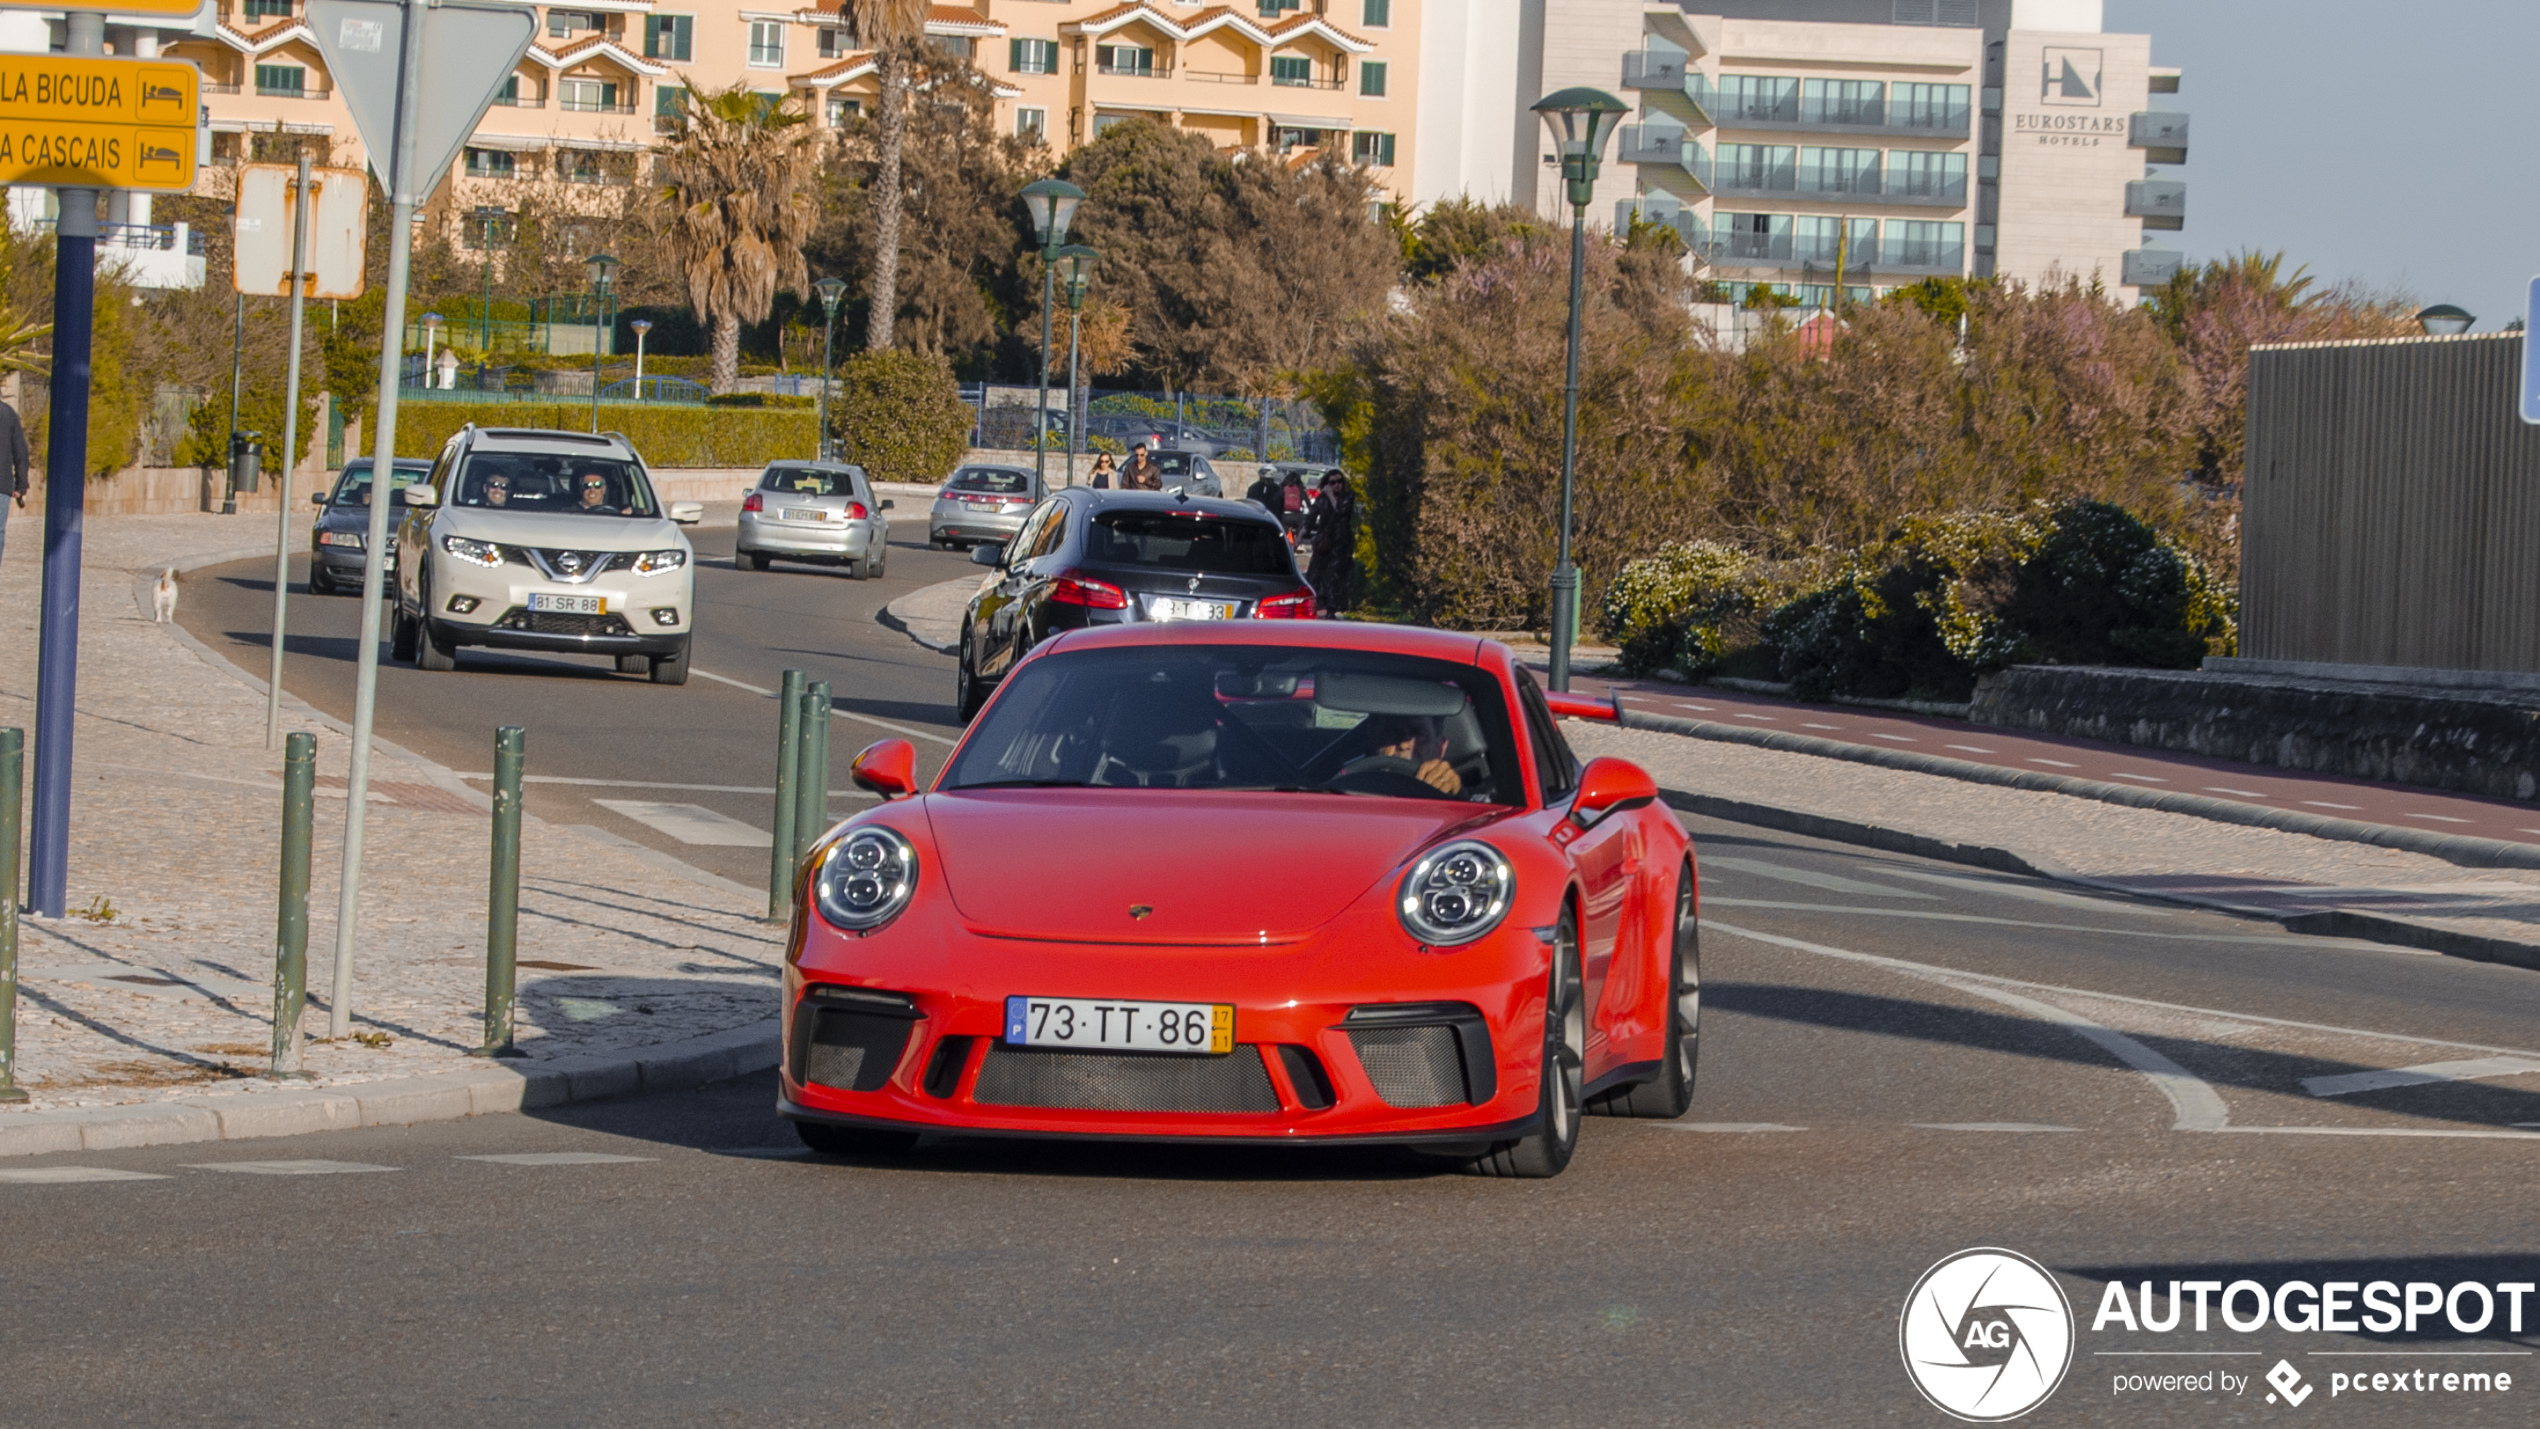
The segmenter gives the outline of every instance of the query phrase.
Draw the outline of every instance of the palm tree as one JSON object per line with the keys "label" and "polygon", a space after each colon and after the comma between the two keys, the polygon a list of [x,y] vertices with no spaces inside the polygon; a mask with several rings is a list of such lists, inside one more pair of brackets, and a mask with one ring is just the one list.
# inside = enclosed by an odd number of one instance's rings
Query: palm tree
{"label": "palm tree", "polygon": [[875,222],[875,252],[866,343],[869,350],[882,351],[891,348],[897,301],[897,284],[903,208],[902,157],[907,125],[907,98],[931,6],[928,0],[843,0],[861,40],[873,52],[880,84]]}
{"label": "palm tree", "polygon": [[808,275],[803,249],[818,219],[812,186],[819,158],[818,133],[791,103],[773,103],[738,84],[710,95],[689,88],[682,103],[681,134],[657,159],[669,255],[686,280],[692,307],[712,335],[711,391],[725,393],[736,385],[741,326],[766,320],[779,286],[808,297]]}

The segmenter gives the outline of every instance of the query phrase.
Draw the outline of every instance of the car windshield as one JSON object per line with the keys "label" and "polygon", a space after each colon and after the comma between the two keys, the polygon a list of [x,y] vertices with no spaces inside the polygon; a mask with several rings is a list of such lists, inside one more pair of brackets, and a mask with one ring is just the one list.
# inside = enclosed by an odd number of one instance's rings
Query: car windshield
{"label": "car windshield", "polygon": [[1294,559],[1280,528],[1264,520],[1169,511],[1131,509],[1097,512],[1086,534],[1086,558],[1089,563],[1235,575],[1293,575]]}
{"label": "car windshield", "polygon": [[1180,452],[1151,452],[1151,458],[1165,475],[1175,475],[1189,473],[1194,468],[1194,458],[1192,454]]}
{"label": "car windshield", "polygon": [[955,472],[947,486],[952,490],[1013,495],[1029,495],[1032,483],[1032,473],[1019,469],[980,467],[966,467]]}
{"label": "car windshield", "polygon": [[[367,508],[370,500],[372,464],[368,459],[347,465],[330,498],[330,505]],[[430,464],[420,463],[410,466],[399,462],[392,467],[392,491],[400,492],[428,474]]]}
{"label": "car windshield", "polygon": [[451,500],[455,506],[613,517],[650,517],[658,515],[652,491],[638,465],[614,458],[567,456],[542,453],[478,452],[469,457]]}
{"label": "car windshield", "polygon": [[856,495],[854,474],[842,470],[808,466],[775,466],[767,470],[760,485],[762,490],[812,496],[852,496]]}
{"label": "car windshield", "polygon": [[1287,791],[1521,805],[1524,801],[1507,707],[1498,682],[1476,666],[1376,652],[1257,646],[1168,646],[1053,653],[1018,667],[941,780],[943,789],[1054,786]]}

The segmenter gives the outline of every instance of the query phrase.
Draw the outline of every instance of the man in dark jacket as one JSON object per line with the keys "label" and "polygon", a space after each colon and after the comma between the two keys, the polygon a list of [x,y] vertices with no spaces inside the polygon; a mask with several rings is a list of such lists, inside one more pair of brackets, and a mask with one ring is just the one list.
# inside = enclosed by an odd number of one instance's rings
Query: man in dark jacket
{"label": "man in dark jacket", "polygon": [[1266,464],[1261,467],[1254,483],[1246,490],[1245,499],[1259,505],[1275,516],[1282,515],[1281,489],[1272,469]]}
{"label": "man in dark jacket", "polygon": [[14,407],[0,400],[0,551],[4,551],[9,507],[24,508],[26,494],[30,488],[30,454],[22,423]]}

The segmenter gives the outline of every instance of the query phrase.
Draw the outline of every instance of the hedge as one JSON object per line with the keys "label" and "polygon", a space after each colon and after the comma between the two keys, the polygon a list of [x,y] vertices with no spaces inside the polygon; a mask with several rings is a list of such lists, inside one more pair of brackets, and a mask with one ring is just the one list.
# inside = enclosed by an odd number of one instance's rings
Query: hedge
{"label": "hedge", "polygon": [[[774,459],[809,459],[816,454],[816,414],[810,410],[676,407],[610,403],[601,411],[601,428],[624,433],[649,466],[662,469],[756,467]],[[448,438],[469,422],[482,427],[541,428],[586,433],[590,426],[590,404],[567,401],[556,403],[460,403],[420,402],[400,404],[396,437],[399,456],[436,457]]]}

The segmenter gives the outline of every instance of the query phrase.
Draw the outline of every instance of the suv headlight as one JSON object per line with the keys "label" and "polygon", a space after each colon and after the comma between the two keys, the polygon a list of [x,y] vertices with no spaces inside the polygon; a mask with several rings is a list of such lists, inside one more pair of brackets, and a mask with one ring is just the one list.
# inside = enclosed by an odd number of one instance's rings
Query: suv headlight
{"label": "suv headlight", "polygon": [[500,567],[504,562],[502,549],[498,544],[445,534],[441,544],[445,552],[459,559],[487,567]]}
{"label": "suv headlight", "polygon": [[1513,871],[1503,855],[1486,843],[1467,840],[1445,844],[1420,857],[1402,882],[1397,905],[1399,919],[1408,932],[1426,944],[1451,946],[1470,942],[1487,934],[1503,919],[1513,900]]}
{"label": "suv headlight", "polygon": [[870,825],[853,832],[830,847],[813,873],[815,902],[825,920],[847,931],[867,931],[889,921],[909,903],[918,878],[918,860],[909,842],[895,831]]}
{"label": "suv headlight", "polygon": [[674,572],[684,568],[687,562],[687,552],[680,550],[663,550],[640,553],[636,558],[632,567],[637,574],[648,576]]}

